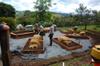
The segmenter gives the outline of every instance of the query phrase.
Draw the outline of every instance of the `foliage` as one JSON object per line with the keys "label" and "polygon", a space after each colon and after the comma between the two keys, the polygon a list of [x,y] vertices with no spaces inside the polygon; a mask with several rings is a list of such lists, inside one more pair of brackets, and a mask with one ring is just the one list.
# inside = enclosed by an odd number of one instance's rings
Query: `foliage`
{"label": "foliage", "polygon": [[80,22],[80,23],[84,22],[85,27],[85,31],[87,28],[87,23],[89,20],[90,12],[92,12],[88,9],[87,8],[87,7],[82,4],[80,4],[78,9],[76,9],[77,14],[78,18],[78,19]]}
{"label": "foliage", "polygon": [[11,30],[14,30],[15,28],[16,22],[15,24],[15,19],[11,17],[0,17],[0,23],[5,22],[9,25]]}
{"label": "foliage", "polygon": [[36,10],[35,18],[36,16],[35,20],[36,18],[36,22],[40,22],[42,24],[44,22],[49,22],[51,17],[51,14],[48,12],[49,8],[50,6],[51,8],[51,0],[37,0],[35,3],[35,7],[34,7]]}
{"label": "foliage", "polygon": [[32,12],[27,10],[22,12],[24,12],[24,13],[20,15],[21,12],[17,12],[17,15],[19,15],[15,17],[17,17],[16,23],[18,24],[22,24],[23,26],[33,24],[35,24],[35,19],[34,12]]}
{"label": "foliage", "polygon": [[100,11],[93,10],[92,13],[93,13],[92,18],[93,22],[100,22]]}
{"label": "foliage", "polygon": [[[17,13],[18,17],[17,15],[17,24],[21,23],[21,24],[25,25],[30,24],[35,24],[37,22],[41,22],[43,26],[49,26],[53,24],[55,24],[59,27],[69,27],[67,26],[72,27],[70,26],[74,27],[73,26],[85,25],[85,28],[83,29],[86,29],[87,25],[92,24],[100,24],[100,18],[99,20],[100,16],[100,11],[92,11],[88,9],[87,8],[87,7],[82,4],[80,4],[78,9],[76,9],[77,14],[71,13],[65,16],[66,15],[62,15],[62,13],[48,12],[48,9],[43,13],[42,12],[40,13],[39,11],[37,8],[35,12],[28,11],[24,11],[20,13],[19,14],[19,15]],[[42,13],[42,14],[44,14],[44,16],[42,15],[41,14]],[[22,16],[18,16],[20,15],[21,15]],[[37,3],[36,1],[35,3]],[[24,14],[21,14],[22,13]]]}
{"label": "foliage", "polygon": [[22,24],[24,26],[32,24],[34,24],[34,18],[25,16],[21,17],[18,17],[16,22],[18,23],[16,24]]}
{"label": "foliage", "polygon": [[15,17],[15,9],[13,8],[14,7],[8,4],[6,4],[2,2],[0,2],[0,17]]}
{"label": "foliage", "polygon": [[29,17],[33,16],[34,13],[28,10],[24,11],[23,17],[24,16],[28,16]]}
{"label": "foliage", "polygon": [[14,10],[13,6],[10,5],[2,2],[0,2],[0,23],[5,22],[10,26],[11,30],[14,30],[15,28],[16,23],[15,22],[15,8]]}

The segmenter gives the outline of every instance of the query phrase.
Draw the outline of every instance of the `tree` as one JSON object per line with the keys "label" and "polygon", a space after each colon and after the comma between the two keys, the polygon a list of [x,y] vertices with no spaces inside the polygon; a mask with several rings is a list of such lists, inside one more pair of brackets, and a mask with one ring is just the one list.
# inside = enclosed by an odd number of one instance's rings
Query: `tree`
{"label": "tree", "polygon": [[11,30],[14,30],[15,28],[15,9],[13,8],[14,7],[8,4],[6,4],[2,2],[0,2],[0,23],[5,22],[10,26]]}
{"label": "tree", "polygon": [[14,7],[8,4],[6,4],[2,2],[0,2],[0,17],[15,17],[15,9],[13,8]]}
{"label": "tree", "polygon": [[24,16],[29,16],[29,17],[33,15],[31,11],[27,10],[25,11],[24,12]]}
{"label": "tree", "polygon": [[35,3],[35,7],[34,7],[36,10],[36,15],[35,13],[36,21],[36,22],[40,22],[42,25],[43,22],[50,21],[51,17],[51,15],[49,11],[48,12],[49,8],[50,6],[51,8],[51,0],[37,0],[37,1],[33,3]]}
{"label": "tree", "polygon": [[100,11],[93,10],[92,13],[92,17],[93,21],[97,23],[100,22]]}
{"label": "tree", "polygon": [[32,24],[36,24],[34,22],[34,18],[33,17],[25,16],[20,16],[22,17],[18,17],[16,22],[18,23],[16,24],[22,24],[24,26]]}
{"label": "tree", "polygon": [[83,23],[84,21],[85,29],[86,31],[87,28],[87,24],[89,17],[91,11],[88,9],[87,8],[87,7],[82,4],[80,4],[78,9],[76,9],[77,15],[80,22]]}
{"label": "tree", "polygon": [[11,17],[0,17],[0,23],[5,22],[9,25],[10,29],[11,30],[15,30],[16,21],[15,23],[15,20],[17,20]]}

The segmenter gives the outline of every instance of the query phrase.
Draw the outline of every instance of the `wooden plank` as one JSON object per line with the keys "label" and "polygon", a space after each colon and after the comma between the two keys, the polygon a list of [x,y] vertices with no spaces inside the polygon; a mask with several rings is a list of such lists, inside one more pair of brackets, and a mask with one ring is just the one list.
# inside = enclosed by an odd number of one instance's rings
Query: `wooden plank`
{"label": "wooden plank", "polygon": [[72,34],[74,32],[64,31],[60,30],[61,33],[68,34]]}
{"label": "wooden plank", "polygon": [[73,35],[69,34],[71,35],[67,34],[64,36],[71,38],[82,39],[89,39],[89,37],[88,36],[84,36],[78,35],[80,36]]}
{"label": "wooden plank", "polygon": [[0,32],[0,39],[1,51],[1,55],[3,56],[1,56],[3,64],[3,66],[10,66],[10,56],[9,43],[9,30],[2,30],[4,31]]}
{"label": "wooden plank", "polygon": [[[29,39],[24,47],[22,51],[22,53],[33,53],[37,54],[44,53],[45,50],[43,50],[43,46],[41,48],[38,49],[38,48],[33,49],[35,48],[29,48],[29,43],[31,39]],[[43,44],[42,42],[42,46]]]}
{"label": "wooden plank", "polygon": [[35,33],[31,31],[15,31],[17,32],[12,32],[10,33],[11,37],[12,38],[17,39],[21,38],[32,37]]}
{"label": "wooden plank", "polygon": [[53,38],[53,40],[56,44],[60,45],[63,49],[69,50],[73,50],[77,49],[82,48],[82,45],[79,44],[72,41],[72,43],[67,45],[64,44],[58,41],[57,38]]}

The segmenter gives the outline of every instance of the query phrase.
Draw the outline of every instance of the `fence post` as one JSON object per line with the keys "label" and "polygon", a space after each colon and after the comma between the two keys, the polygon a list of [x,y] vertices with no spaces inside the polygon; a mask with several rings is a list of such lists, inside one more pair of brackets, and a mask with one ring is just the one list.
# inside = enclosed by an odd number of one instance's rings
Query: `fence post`
{"label": "fence post", "polygon": [[9,51],[9,28],[8,30],[4,30],[0,31],[0,38],[1,50],[1,56],[3,64],[3,66],[10,66]]}

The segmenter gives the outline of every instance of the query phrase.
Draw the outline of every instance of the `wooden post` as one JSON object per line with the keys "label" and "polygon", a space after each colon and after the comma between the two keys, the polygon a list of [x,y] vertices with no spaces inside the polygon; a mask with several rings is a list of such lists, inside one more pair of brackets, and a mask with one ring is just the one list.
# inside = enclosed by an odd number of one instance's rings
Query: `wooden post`
{"label": "wooden post", "polygon": [[62,66],[65,66],[65,64],[66,63],[62,62]]}
{"label": "wooden post", "polygon": [[2,55],[1,59],[2,57],[3,66],[10,66],[9,55],[9,30],[4,30],[0,32],[0,38],[1,50],[1,57]]}

